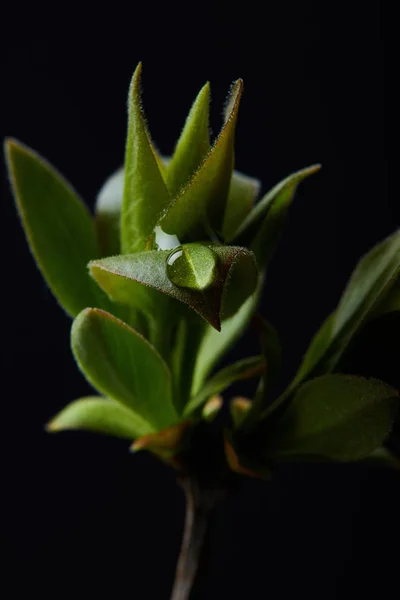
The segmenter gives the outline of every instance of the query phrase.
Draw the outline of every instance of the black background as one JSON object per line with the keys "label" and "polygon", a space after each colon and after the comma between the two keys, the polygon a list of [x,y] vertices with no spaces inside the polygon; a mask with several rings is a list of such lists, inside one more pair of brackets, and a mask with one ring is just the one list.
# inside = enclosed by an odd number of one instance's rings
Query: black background
{"label": "black background", "polygon": [[[1,134],[16,137],[45,155],[69,179],[91,207],[103,180],[122,163],[126,123],[126,97],[131,73],[139,60],[143,61],[144,104],[153,137],[163,154],[170,153],[193,98],[206,80],[212,82],[212,130],[218,131],[222,105],[232,80],[242,76],[245,86],[237,133],[236,168],[262,179],[264,190],[291,171],[319,161],[324,165],[321,173],[305,183],[296,198],[285,235],[270,272],[261,310],[279,329],[286,348],[285,378],[291,376],[312,334],[335,304],[359,255],[396,228],[400,220],[389,155],[392,121],[387,104],[390,65],[395,49],[389,46],[388,24],[394,16],[379,9],[379,4],[297,3],[193,3],[130,3],[126,6],[115,3],[89,9],[65,4],[46,9],[1,8]],[[69,321],[55,302],[34,265],[17,219],[6,177],[2,171],[1,251],[2,323],[1,541],[4,546],[2,587],[9,576],[12,587],[5,597],[17,597],[22,589],[44,596],[58,597],[63,593],[94,597],[103,592],[113,598],[168,598],[182,528],[183,500],[172,473],[144,453],[131,457],[124,442],[87,434],[45,435],[42,425],[69,401],[90,391],[76,368],[69,349]],[[398,591],[398,554],[394,547],[400,533],[400,482],[398,474],[355,466],[338,467],[295,465],[279,469],[271,485],[245,479],[239,493],[218,509],[213,526],[213,550],[201,598],[290,598],[294,594],[312,598],[394,597]],[[249,335],[231,354],[236,357],[254,353],[255,340]]]}

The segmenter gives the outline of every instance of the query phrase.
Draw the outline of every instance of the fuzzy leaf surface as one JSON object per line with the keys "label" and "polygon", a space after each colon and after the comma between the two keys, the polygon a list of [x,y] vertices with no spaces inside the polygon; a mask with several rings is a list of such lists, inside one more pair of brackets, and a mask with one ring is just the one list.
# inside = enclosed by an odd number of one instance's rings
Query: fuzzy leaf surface
{"label": "fuzzy leaf surface", "polygon": [[222,221],[228,195],[234,160],[234,137],[238,111],[243,86],[242,81],[238,80],[233,87],[228,106],[229,106],[224,125],[220,133],[208,154],[190,180],[171,203],[158,223],[166,233],[175,234],[182,242],[191,239],[201,239],[210,227],[218,231],[222,229]]}
{"label": "fuzzy leaf surface", "polygon": [[210,150],[209,129],[209,118],[210,86],[208,82],[200,91],[188,115],[186,122],[166,171],[166,181],[171,197],[175,197],[180,190],[190,179],[197,170],[204,159]]}
{"label": "fuzzy leaf surface", "polygon": [[61,305],[71,316],[75,316],[86,306],[110,307],[107,297],[97,287],[87,274],[87,263],[99,255],[94,222],[85,206],[74,190],[66,181],[51,165],[32,150],[15,140],[9,139],[5,145],[5,149],[9,174],[20,218],[31,250],[38,266],[53,293]]}
{"label": "fuzzy leaf surface", "polygon": [[[156,311],[159,299],[156,294],[149,300],[145,286],[167,295],[188,305],[218,331],[221,326],[221,315],[232,315],[253,292],[257,283],[257,270],[253,254],[246,249],[237,247],[209,245],[213,252],[217,255],[219,267],[218,275],[212,285],[201,291],[178,286],[171,282],[167,274],[167,261],[170,251],[152,251],[106,258],[90,262],[91,273],[101,287],[114,301],[133,305],[140,308],[146,313]],[[241,289],[236,289],[233,282],[241,275]],[[148,306],[151,300],[153,306]]]}
{"label": "fuzzy leaf surface", "polygon": [[153,428],[159,429],[169,426],[178,419],[172,403],[172,393],[171,374],[166,364],[150,343],[125,323],[102,310],[89,308],[81,312],[73,323],[71,334],[71,346],[79,367],[90,383],[99,391],[126,406],[148,423]]}
{"label": "fuzzy leaf surface", "polygon": [[378,380],[338,374],[327,374],[305,383],[298,390],[280,422],[275,424],[266,441],[266,454],[271,458],[287,458],[295,456],[313,456],[332,460],[347,461],[358,460],[367,456],[382,444],[392,428],[399,406],[399,399],[397,390]]}
{"label": "fuzzy leaf surface", "polygon": [[157,223],[170,201],[170,197],[162,173],[159,158],[152,144],[147,128],[141,104],[140,89],[142,68],[140,63],[133,76],[129,92],[128,105],[128,126],[125,159],[125,178],[121,217],[121,245],[123,253],[129,253],[141,251],[146,247]]}

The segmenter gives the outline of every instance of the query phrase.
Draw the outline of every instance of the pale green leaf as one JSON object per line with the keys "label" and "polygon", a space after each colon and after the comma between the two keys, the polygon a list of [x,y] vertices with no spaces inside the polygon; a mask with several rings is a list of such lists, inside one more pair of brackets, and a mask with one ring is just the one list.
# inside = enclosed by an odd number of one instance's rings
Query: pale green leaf
{"label": "pale green leaf", "polygon": [[166,171],[166,181],[171,197],[175,197],[182,187],[187,184],[190,179],[197,170],[210,149],[209,132],[209,116],[210,86],[208,82],[200,91],[189,113],[184,127]]}
{"label": "pale green leaf", "polygon": [[105,182],[99,192],[96,202],[96,227],[102,256],[108,256],[120,254],[121,250],[120,245],[120,232],[121,210],[125,173],[123,168],[113,173]]}
{"label": "pale green leaf", "polygon": [[189,239],[201,239],[210,227],[219,232],[222,227],[222,221],[228,195],[234,160],[234,137],[239,104],[242,91],[242,81],[238,80],[233,87],[227,115],[224,126],[208,154],[186,186],[181,191],[171,203],[159,222],[165,232],[176,235],[183,242]]}
{"label": "pale green leaf", "polygon": [[102,310],[89,308],[81,312],[73,323],[71,334],[72,349],[78,365],[90,383],[100,392],[125,405],[137,414],[153,428],[161,429],[176,422],[177,416],[172,403],[172,392],[171,375],[167,366],[151,344],[125,323]]}
{"label": "pale green leaf", "polygon": [[125,179],[121,218],[121,245],[123,253],[129,253],[143,250],[151,237],[157,223],[171,200],[162,174],[160,160],[152,144],[147,128],[141,104],[140,92],[141,72],[142,68],[140,63],[133,76],[129,92],[128,109],[128,127],[125,158]]}
{"label": "pale green leaf", "polygon": [[72,402],[57,414],[46,426],[46,430],[50,432],[56,432],[68,430],[85,430],[132,440],[136,438],[156,431],[148,422],[122,404],[109,398],[95,396],[81,398]]}
{"label": "pale green leaf", "polygon": [[108,299],[97,287],[87,273],[87,263],[100,255],[96,237],[94,222],[87,209],[74,190],[52,166],[32,150],[13,139],[7,139],[5,146],[5,150],[10,178],[17,207],[28,242],[37,264],[43,275],[60,304],[73,317],[87,306],[110,307]]}

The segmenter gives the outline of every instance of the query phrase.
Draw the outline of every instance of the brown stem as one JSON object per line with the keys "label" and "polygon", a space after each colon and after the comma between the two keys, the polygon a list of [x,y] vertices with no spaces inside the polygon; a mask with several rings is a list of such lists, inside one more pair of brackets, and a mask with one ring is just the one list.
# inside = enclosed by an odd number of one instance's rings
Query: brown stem
{"label": "brown stem", "polygon": [[186,512],[183,537],[180,553],[177,565],[175,579],[171,597],[171,600],[189,600],[190,594],[194,583],[200,560],[200,556],[207,528],[210,513],[217,500],[218,495],[210,491],[201,491],[195,479],[187,477],[181,481],[182,486],[184,490],[186,499]]}

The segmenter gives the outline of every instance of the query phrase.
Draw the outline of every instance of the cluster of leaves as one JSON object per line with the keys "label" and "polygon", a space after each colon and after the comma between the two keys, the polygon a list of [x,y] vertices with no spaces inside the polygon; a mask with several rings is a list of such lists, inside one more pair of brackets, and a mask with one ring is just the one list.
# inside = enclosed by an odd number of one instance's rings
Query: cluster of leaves
{"label": "cluster of leaves", "polygon": [[315,336],[293,381],[279,398],[269,399],[281,365],[281,347],[275,328],[258,317],[262,352],[215,372],[218,362],[254,317],[266,269],[284,227],[287,214],[299,183],[320,168],[317,164],[288,176],[259,200],[260,182],[234,170],[234,136],[242,88],[241,79],[233,85],[226,106],[223,127],[211,145],[209,135],[209,84],[203,86],[190,111],[171,158],[160,157],[151,140],[144,117],[140,95],[141,64],[133,75],[129,93],[128,129],[124,167],[108,179],[98,195],[94,219],[71,186],[42,157],[13,139],[6,140],[6,153],[11,183],[22,224],[37,264],[62,307],[72,317],[71,346],[79,368],[100,395],[76,399],[48,423],[48,430],[85,429],[130,439],[134,450],[146,448],[176,468],[185,468],[182,458],[198,423],[211,421],[223,405],[220,394],[238,379],[260,376],[255,399],[235,398],[231,403],[231,422],[225,433],[226,461],[233,470],[249,474],[268,475],[272,462],[302,457],[332,460],[359,460],[379,449],[393,426],[398,406],[398,391],[380,381],[335,373],[341,354],[366,322],[385,311],[399,311],[400,231],[372,250],[357,266],[337,308]]}

